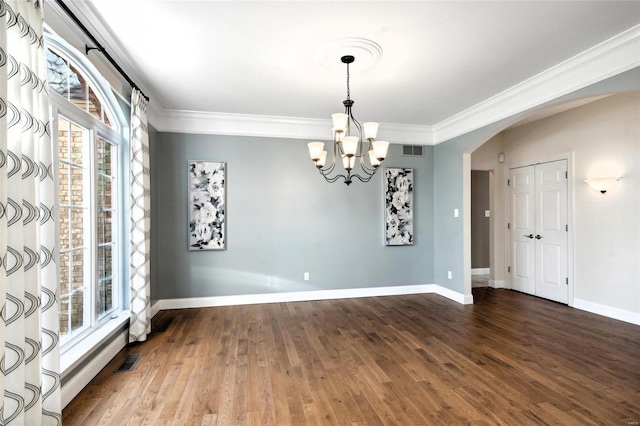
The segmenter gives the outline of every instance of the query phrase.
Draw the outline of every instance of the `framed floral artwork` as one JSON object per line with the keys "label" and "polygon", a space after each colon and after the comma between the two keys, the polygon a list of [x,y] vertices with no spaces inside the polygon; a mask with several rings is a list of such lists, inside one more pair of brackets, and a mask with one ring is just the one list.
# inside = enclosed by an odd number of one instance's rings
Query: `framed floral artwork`
{"label": "framed floral artwork", "polygon": [[226,164],[222,162],[190,161],[188,166],[189,222],[189,250],[221,250],[226,248],[226,200],[225,196]]}
{"label": "framed floral artwork", "polygon": [[390,246],[398,246],[413,245],[414,240],[413,223],[413,169],[409,168],[385,168],[384,178],[385,216],[385,245]]}

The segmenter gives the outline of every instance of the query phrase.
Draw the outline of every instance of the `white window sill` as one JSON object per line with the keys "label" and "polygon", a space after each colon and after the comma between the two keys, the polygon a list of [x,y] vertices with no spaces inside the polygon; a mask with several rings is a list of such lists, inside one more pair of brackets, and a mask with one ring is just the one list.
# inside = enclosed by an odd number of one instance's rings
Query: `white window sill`
{"label": "white window sill", "polygon": [[60,363],[61,378],[63,378],[71,372],[84,361],[113,334],[124,326],[129,320],[129,311],[121,311],[113,318],[89,334],[71,347],[61,352]]}

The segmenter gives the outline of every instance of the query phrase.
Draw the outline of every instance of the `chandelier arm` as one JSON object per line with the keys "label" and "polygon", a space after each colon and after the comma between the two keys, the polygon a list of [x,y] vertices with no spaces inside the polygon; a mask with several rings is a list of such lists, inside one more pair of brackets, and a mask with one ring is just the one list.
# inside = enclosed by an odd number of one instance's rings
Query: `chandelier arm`
{"label": "chandelier arm", "polygon": [[363,158],[367,156],[368,151],[372,148],[371,141],[368,141],[368,144],[366,150],[365,149],[364,133],[362,129],[362,125],[353,116],[352,118],[358,130],[360,136],[358,144],[358,149],[356,154],[361,160],[361,164],[365,167],[364,163]]}
{"label": "chandelier arm", "polygon": [[[358,144],[355,156],[361,159],[360,163],[363,165],[362,158],[366,156],[366,152],[363,151],[363,143],[364,145],[363,138],[364,136],[361,123],[354,117],[349,106],[348,109],[348,115],[349,119],[353,122],[358,132],[359,136]],[[370,141],[369,144],[370,147]]]}
{"label": "chandelier arm", "polygon": [[330,174],[334,169],[336,164],[335,158],[335,154],[330,165],[324,168],[318,168],[318,169],[322,175]]}
{"label": "chandelier arm", "polygon": [[350,109],[349,110],[349,116],[356,126],[357,129],[360,135],[362,136],[361,124],[353,115]]}
{"label": "chandelier arm", "polygon": [[328,168],[329,169],[318,169],[319,172],[324,176],[326,176],[332,173],[335,167],[335,165],[333,165]]}
{"label": "chandelier arm", "polygon": [[328,183],[335,183],[338,179],[342,178],[345,182],[347,181],[347,177],[341,174],[340,174],[328,179],[328,177],[324,175],[323,176]]}
{"label": "chandelier arm", "polygon": [[373,175],[373,174],[363,178],[363,177],[357,174],[353,175],[351,175],[351,178],[356,178],[361,181],[361,182],[366,183],[370,181]]}
{"label": "chandelier arm", "polygon": [[377,170],[377,168],[367,166],[364,158],[366,157],[364,155],[360,157],[360,164],[363,170],[367,175],[372,176]]}
{"label": "chandelier arm", "polygon": [[366,153],[368,153],[368,151],[372,149],[372,145],[371,141],[369,141],[366,152],[363,152],[361,157],[360,158],[360,163],[362,168],[368,175],[372,175],[376,173],[378,167],[368,166],[365,161]]}
{"label": "chandelier arm", "polygon": [[[344,152],[342,144],[336,141],[335,143],[334,141],[334,158],[337,158],[338,153],[341,159],[345,154],[344,153]],[[348,130],[347,133],[348,135]]]}
{"label": "chandelier arm", "polygon": [[324,177],[325,175],[332,173],[333,169],[334,170],[336,163],[337,144],[334,139],[333,145],[334,143],[333,155],[332,160],[330,165],[326,167],[318,169]]}
{"label": "chandelier arm", "polygon": [[363,135],[362,132],[362,128],[361,124],[353,115],[351,111],[351,109],[349,106],[348,116],[350,120],[354,123],[359,135],[361,140]]}

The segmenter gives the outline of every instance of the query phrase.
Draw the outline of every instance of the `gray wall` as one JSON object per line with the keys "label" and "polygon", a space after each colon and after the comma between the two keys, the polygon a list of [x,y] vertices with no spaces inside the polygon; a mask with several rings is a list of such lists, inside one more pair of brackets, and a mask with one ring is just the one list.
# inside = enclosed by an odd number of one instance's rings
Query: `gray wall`
{"label": "gray wall", "polygon": [[[469,295],[471,290],[469,281],[469,288],[465,289],[465,274],[470,272],[470,252],[469,256],[469,265],[465,267],[465,229],[464,214],[470,214],[464,210],[465,205],[469,209],[470,199],[464,198],[470,194],[470,154],[464,154],[480,145],[501,129],[501,124],[497,123],[466,134],[436,146],[434,152],[434,197],[435,235],[435,283],[462,294]],[[459,217],[454,217],[454,209],[458,209]],[[446,274],[451,270],[451,278]]]}
{"label": "gray wall", "polygon": [[[383,210],[382,177],[381,171],[367,184],[356,182],[349,187],[341,183],[328,184],[317,172],[308,157],[305,140],[164,133],[152,132],[151,137],[153,217],[152,234],[153,258],[152,299],[222,296],[279,292],[424,284],[434,282],[433,147],[425,147],[425,157],[401,157],[399,145],[392,145],[384,166],[414,167],[415,190],[414,199],[415,242],[413,246],[385,247],[383,243]],[[187,164],[189,160],[223,161],[227,163],[227,249],[223,251],[192,252],[187,250]],[[303,281],[303,272],[310,272],[310,281]]]}
{"label": "gray wall", "polygon": [[151,202],[151,218],[150,241],[151,244],[150,275],[151,300],[154,301],[158,299],[160,278],[159,280],[159,266],[160,262],[159,251],[159,232],[158,219],[159,215],[158,190],[158,151],[159,135],[155,128],[149,125],[149,144],[150,166]]}
{"label": "gray wall", "polygon": [[489,217],[486,217],[485,211],[490,210],[490,190],[489,171],[477,170],[471,170],[471,268],[490,268],[490,249],[489,244],[490,240]]}
{"label": "gray wall", "polygon": [[[381,176],[366,184],[354,183],[350,188],[341,183],[327,184],[313,169],[303,140],[160,133],[152,135],[152,168],[152,194],[155,211],[153,217],[152,246],[157,247],[153,260],[152,299],[197,297],[434,283],[463,294],[470,294],[470,256],[465,245],[470,233],[470,153],[492,137],[532,111],[526,111],[432,147],[425,147],[425,158],[401,158],[399,145],[393,145],[386,166],[414,167],[416,183],[415,206],[416,244],[411,247],[384,247],[382,241],[383,226]],[[186,166],[189,160],[226,161],[227,165],[228,249],[216,252],[187,252],[187,197]],[[634,69],[543,105],[539,109],[580,98],[640,88],[640,69]],[[311,281],[302,281],[303,272],[311,272]],[[459,217],[453,217],[454,208],[459,210]],[[452,271],[452,279],[447,278],[447,271]]]}

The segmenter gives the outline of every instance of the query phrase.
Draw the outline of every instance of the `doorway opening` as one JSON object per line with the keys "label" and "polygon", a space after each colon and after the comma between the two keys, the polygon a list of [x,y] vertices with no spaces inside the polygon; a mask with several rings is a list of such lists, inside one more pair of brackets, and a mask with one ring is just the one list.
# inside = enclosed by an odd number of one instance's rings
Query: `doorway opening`
{"label": "doorway opening", "polygon": [[472,288],[481,287],[487,287],[490,276],[491,254],[491,240],[490,235],[493,224],[491,220],[491,192],[493,171],[487,170],[471,170],[471,266]]}

